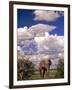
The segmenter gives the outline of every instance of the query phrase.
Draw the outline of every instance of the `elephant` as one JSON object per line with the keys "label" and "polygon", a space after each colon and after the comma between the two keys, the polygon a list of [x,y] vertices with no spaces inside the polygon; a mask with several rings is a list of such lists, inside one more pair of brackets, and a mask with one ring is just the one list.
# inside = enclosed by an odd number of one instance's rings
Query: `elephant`
{"label": "elephant", "polygon": [[39,69],[40,75],[43,79],[47,74],[48,69],[49,70],[52,63],[50,59],[45,59],[41,60],[41,62],[39,64]]}

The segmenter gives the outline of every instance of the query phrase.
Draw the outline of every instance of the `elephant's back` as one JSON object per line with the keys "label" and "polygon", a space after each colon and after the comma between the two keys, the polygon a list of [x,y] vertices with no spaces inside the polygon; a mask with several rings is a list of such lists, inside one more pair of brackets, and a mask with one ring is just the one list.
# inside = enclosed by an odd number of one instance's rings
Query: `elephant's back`
{"label": "elephant's back", "polygon": [[47,69],[48,65],[48,60],[42,60],[39,64],[39,68],[46,67]]}

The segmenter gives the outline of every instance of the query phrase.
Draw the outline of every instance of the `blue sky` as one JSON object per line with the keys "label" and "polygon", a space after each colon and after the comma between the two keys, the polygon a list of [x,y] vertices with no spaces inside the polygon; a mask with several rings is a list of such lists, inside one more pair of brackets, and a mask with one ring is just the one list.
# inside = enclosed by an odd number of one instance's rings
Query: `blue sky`
{"label": "blue sky", "polygon": [[[35,10],[19,9],[17,11],[17,28],[24,28],[26,25],[28,28],[31,27],[33,25],[35,25],[39,23],[43,24],[56,26],[57,27],[53,30],[49,32],[49,34],[53,34],[53,35],[57,34],[59,36],[64,36],[64,15],[60,16],[60,17],[55,19],[55,20],[50,21],[42,20],[34,20],[35,14],[34,16],[34,12]],[[35,42],[33,43],[29,43],[31,44],[27,47],[23,48],[23,51],[26,53],[28,53],[31,48],[35,53],[37,50],[37,48]],[[25,45],[21,45],[21,43],[17,45],[21,47],[21,48]],[[60,13],[58,10],[59,14],[60,14]]]}
{"label": "blue sky", "polygon": [[17,28],[24,27],[25,26],[29,27],[36,24],[40,23],[45,24],[52,25],[56,26],[56,29],[48,33],[52,34],[56,34],[55,33],[59,35],[64,35],[64,16],[62,16],[53,21],[42,21],[44,20],[40,21],[36,20],[36,21],[32,18],[34,18],[34,14],[33,13],[35,10],[19,9],[17,11]]}

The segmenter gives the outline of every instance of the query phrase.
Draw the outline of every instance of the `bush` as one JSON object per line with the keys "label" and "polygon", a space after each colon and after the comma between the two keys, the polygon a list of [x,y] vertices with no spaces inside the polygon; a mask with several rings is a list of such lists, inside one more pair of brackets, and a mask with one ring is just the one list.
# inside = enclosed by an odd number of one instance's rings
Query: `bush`
{"label": "bush", "polygon": [[57,67],[57,72],[55,77],[58,78],[64,78],[64,60],[62,59],[60,59],[58,64]]}
{"label": "bush", "polygon": [[18,76],[17,77],[18,80],[29,80],[29,78],[33,75],[35,67],[34,69],[34,65],[31,61],[27,60],[18,60],[17,65],[18,70],[17,73]]}

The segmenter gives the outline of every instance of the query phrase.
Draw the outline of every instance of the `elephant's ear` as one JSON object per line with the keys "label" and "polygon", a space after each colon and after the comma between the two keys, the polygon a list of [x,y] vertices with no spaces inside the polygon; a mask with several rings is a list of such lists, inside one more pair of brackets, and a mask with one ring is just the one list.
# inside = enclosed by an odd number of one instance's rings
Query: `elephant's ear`
{"label": "elephant's ear", "polygon": [[51,59],[50,61],[49,59],[49,65],[53,64],[52,63]]}

